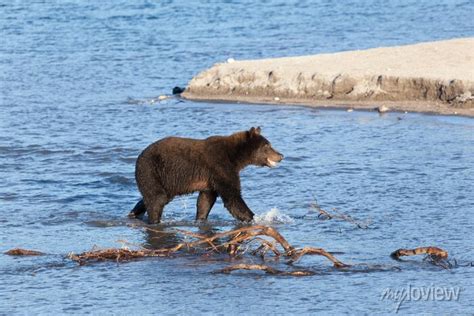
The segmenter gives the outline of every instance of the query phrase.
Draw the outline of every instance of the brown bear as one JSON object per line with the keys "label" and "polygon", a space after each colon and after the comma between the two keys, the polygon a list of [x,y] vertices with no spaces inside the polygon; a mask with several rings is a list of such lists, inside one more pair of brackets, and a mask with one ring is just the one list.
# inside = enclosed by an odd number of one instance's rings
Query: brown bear
{"label": "brown bear", "polygon": [[229,136],[213,136],[203,140],[174,137],[168,137],[160,140],[148,146],[139,156],[136,163],[136,170],[135,175],[138,188],[143,197],[130,213],[129,217],[139,217],[147,211],[150,224],[160,223],[164,206],[176,196],[200,191],[197,202],[197,220],[206,220],[218,196],[222,198],[224,205],[235,218],[241,221],[252,221],[254,214],[242,199],[239,172],[247,166],[252,165],[274,167],[283,159],[283,155],[273,149],[269,141],[261,135],[261,129],[253,127],[249,130],[235,133]]}

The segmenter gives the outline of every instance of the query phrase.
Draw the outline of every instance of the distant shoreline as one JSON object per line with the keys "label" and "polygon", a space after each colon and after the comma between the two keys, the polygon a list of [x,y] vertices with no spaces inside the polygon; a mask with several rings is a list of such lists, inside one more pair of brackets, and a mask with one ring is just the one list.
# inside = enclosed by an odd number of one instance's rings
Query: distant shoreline
{"label": "distant shoreline", "polygon": [[424,43],[420,44],[309,56],[228,62],[217,64],[199,74],[191,80],[181,97],[191,100],[304,105],[321,108],[361,109],[368,110],[415,112],[467,116],[474,117],[474,38],[465,38],[444,41]]}
{"label": "distant shoreline", "polygon": [[388,107],[387,113],[402,113],[409,112],[434,115],[451,115],[469,117],[474,117],[474,109],[464,108],[454,108],[441,103],[435,103],[419,101],[411,101],[407,102],[397,101],[384,101],[380,102],[370,101],[348,101],[320,100],[307,100],[282,98],[277,102],[271,98],[239,97],[238,99],[234,98],[217,98],[214,96],[211,98],[193,95],[192,97],[182,97],[186,100],[197,102],[224,103],[254,104],[282,106],[300,106],[318,109],[356,111],[378,111],[380,107]]}

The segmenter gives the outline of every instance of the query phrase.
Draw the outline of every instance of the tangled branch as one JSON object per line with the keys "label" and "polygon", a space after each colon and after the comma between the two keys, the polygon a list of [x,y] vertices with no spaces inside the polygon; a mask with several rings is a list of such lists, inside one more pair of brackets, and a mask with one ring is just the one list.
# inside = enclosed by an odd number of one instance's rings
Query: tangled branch
{"label": "tangled branch", "polygon": [[333,262],[334,266],[334,267],[339,268],[349,267],[349,265],[342,263],[331,254],[322,248],[305,247],[301,249],[294,250],[291,255],[291,262],[295,262],[305,255],[320,255],[325,257],[332,262]]}
{"label": "tangled branch", "polygon": [[[169,256],[180,251],[198,251],[204,246],[207,253],[226,253],[233,257],[242,255],[250,249],[251,244],[257,244],[256,248],[251,253],[255,255],[259,254],[263,259],[268,252],[272,252],[275,257],[283,256],[289,258],[289,263],[295,262],[305,255],[320,255],[325,257],[333,263],[335,268],[340,268],[349,266],[336,259],[333,255],[321,248],[306,247],[299,249],[292,246],[277,230],[272,227],[261,225],[255,225],[215,234],[211,236],[207,236],[187,231],[177,230],[176,233],[190,237],[196,240],[189,242],[183,242],[173,247],[168,248],[131,250],[126,248],[118,249],[113,248],[89,251],[79,254],[70,254],[69,258],[77,262],[82,265],[88,262],[110,260],[119,262],[124,261],[147,257],[164,257]],[[145,228],[148,230],[158,232],[150,228]],[[278,248],[278,246],[282,248],[282,252]],[[244,268],[240,265],[238,269]]]}

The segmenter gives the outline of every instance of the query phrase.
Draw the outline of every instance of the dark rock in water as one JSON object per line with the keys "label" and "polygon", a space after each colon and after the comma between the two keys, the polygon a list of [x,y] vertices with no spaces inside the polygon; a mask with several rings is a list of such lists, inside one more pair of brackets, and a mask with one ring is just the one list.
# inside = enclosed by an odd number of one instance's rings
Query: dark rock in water
{"label": "dark rock in water", "polygon": [[44,253],[38,251],[25,249],[18,248],[14,248],[4,253],[4,254],[12,256],[35,256],[44,255]]}
{"label": "dark rock in water", "polygon": [[177,86],[173,88],[172,93],[173,95],[180,94],[185,91],[185,88],[179,87]]}

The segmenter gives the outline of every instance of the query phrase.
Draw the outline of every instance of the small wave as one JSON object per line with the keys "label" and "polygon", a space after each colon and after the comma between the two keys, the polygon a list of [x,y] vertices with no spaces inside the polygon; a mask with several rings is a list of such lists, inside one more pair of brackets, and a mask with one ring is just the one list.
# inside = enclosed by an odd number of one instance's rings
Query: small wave
{"label": "small wave", "polygon": [[18,194],[10,192],[6,192],[4,193],[0,193],[0,200],[8,201],[12,201],[18,199],[20,196]]}
{"label": "small wave", "polygon": [[277,208],[273,208],[269,211],[265,213],[255,215],[254,220],[255,224],[289,224],[294,223],[294,219],[287,215],[282,213]]}
{"label": "small wave", "polygon": [[165,95],[161,95],[154,98],[144,99],[136,99],[129,97],[127,98],[127,102],[128,104],[147,105],[152,105],[156,103],[162,103],[168,101],[166,100],[175,99],[176,101],[176,97],[174,95],[170,95],[164,94]]}
{"label": "small wave", "polygon": [[91,220],[89,221],[85,221],[84,224],[91,227],[103,228],[114,227],[119,227],[126,226],[128,225],[130,221],[124,220]]}
{"label": "small wave", "polygon": [[135,182],[131,178],[122,176],[120,175],[114,175],[112,176],[111,176],[106,179],[109,183],[116,184],[129,185],[133,185]]}

